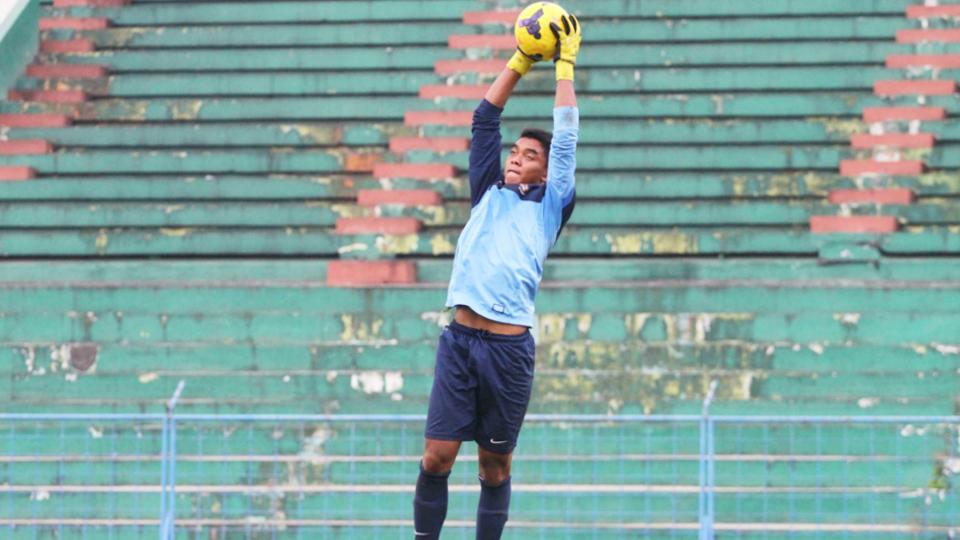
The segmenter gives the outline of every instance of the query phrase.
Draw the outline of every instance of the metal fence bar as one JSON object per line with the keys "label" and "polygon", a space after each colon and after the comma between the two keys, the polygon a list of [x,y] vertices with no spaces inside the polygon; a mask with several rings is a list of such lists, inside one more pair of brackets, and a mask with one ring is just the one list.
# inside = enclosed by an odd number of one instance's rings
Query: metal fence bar
{"label": "metal fence bar", "polygon": [[[184,421],[249,421],[253,422],[268,421],[335,422],[410,422],[426,420],[426,414],[399,414],[395,415],[379,414],[371,415],[353,414],[198,414],[177,414],[178,419]],[[627,415],[579,414],[531,414],[525,416],[525,422],[598,422],[621,423],[641,422],[658,423],[673,423],[696,422],[701,419],[701,415],[649,415],[635,414]]]}
{"label": "metal fence bar", "polygon": [[176,464],[177,460],[176,443],[176,423],[175,408],[185,386],[185,380],[180,380],[172,396],[166,405],[163,446],[164,450],[162,458],[162,470],[167,473],[163,476],[165,481],[161,495],[161,524],[160,528],[161,540],[172,540],[175,536],[176,508]]}
{"label": "metal fence bar", "polygon": [[80,421],[84,420],[97,421],[118,421],[122,420],[143,422],[152,420],[159,421],[163,419],[166,415],[154,413],[126,413],[122,414],[112,413],[91,413],[87,414],[67,413],[0,413],[0,421],[8,420],[13,421]]}
{"label": "metal fence bar", "polygon": [[[905,416],[781,416],[711,415],[714,421],[720,423],[832,423],[960,423],[960,415],[948,416],[923,416],[919,415]],[[273,420],[288,421],[344,421],[367,422],[390,421],[424,421],[427,415],[404,415],[318,414],[314,415],[294,414],[191,414],[176,414],[179,420],[204,421],[269,421]],[[524,420],[539,422],[561,422],[566,421],[589,422],[695,422],[701,420],[701,415],[608,415],[596,414],[574,415],[530,414]],[[58,421],[81,420],[103,421],[112,420],[146,421],[163,419],[167,415],[154,413],[95,413],[87,414],[65,413],[0,413],[0,420],[51,420]]]}
{"label": "metal fence bar", "polygon": [[707,530],[707,540],[713,540],[714,536],[715,508],[715,489],[716,485],[715,474],[715,458],[716,454],[715,445],[716,440],[715,433],[715,424],[708,414],[707,419],[707,485],[706,489],[707,511],[705,522],[705,526]]}
{"label": "metal fence bar", "polygon": [[712,381],[702,405],[702,413],[699,420],[700,430],[699,483],[699,540],[713,540],[714,536],[713,529],[713,471],[713,431],[709,411],[718,385],[717,381]]}
{"label": "metal fence bar", "polygon": [[713,417],[715,422],[722,423],[767,424],[790,423],[835,424],[880,424],[913,423],[942,423],[947,424],[960,423],[960,416],[838,416],[762,416],[722,415]]}
{"label": "metal fence bar", "polygon": [[167,519],[168,515],[167,506],[167,495],[169,488],[168,470],[169,458],[168,440],[169,434],[169,417],[165,415],[162,419],[161,448],[161,492],[160,523],[159,529],[160,535],[160,540],[168,540],[169,536]]}

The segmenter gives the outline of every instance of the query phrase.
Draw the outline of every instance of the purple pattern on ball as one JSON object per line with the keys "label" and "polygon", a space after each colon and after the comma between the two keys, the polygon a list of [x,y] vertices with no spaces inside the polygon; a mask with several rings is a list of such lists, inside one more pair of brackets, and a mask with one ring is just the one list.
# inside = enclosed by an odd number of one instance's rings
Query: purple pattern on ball
{"label": "purple pattern on ball", "polygon": [[543,16],[544,10],[541,8],[528,19],[523,19],[518,23],[520,27],[525,27],[530,35],[531,35],[536,39],[541,39],[541,27],[538,19]]}

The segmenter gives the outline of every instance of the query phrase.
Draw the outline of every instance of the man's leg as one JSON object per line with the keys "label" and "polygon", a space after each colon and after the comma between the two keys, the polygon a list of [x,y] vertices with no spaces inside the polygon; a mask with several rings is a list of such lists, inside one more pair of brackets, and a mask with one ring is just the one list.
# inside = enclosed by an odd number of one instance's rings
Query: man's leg
{"label": "man's leg", "polygon": [[477,540],[499,540],[508,518],[511,492],[510,475],[512,459],[512,453],[506,454],[494,453],[479,446],[479,468],[481,488],[481,492],[477,515]]}
{"label": "man's leg", "polygon": [[449,441],[426,439],[424,452],[420,466],[420,473],[417,481],[414,502],[415,535],[417,539],[438,539],[447,513],[448,495],[448,478],[461,444],[459,441]]}
{"label": "man's leg", "polygon": [[477,540],[499,540],[507,521],[511,495],[511,474],[512,456],[532,393],[534,369],[534,344],[532,336],[528,333],[517,336],[490,336],[485,341],[486,348],[482,351],[484,359],[478,362],[478,430],[475,439],[479,447],[481,494],[477,517]]}

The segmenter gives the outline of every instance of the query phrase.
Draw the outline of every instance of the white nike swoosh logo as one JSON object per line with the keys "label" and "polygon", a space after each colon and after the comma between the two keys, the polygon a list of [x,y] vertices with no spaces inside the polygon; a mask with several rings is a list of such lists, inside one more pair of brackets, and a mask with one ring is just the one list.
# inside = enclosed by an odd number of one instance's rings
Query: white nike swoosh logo
{"label": "white nike swoosh logo", "polygon": [[429,536],[430,534],[431,533],[427,533],[419,532],[415,531],[415,536]]}
{"label": "white nike swoosh logo", "polygon": [[499,441],[497,441],[491,438],[490,441],[492,444],[501,445],[499,444],[504,444],[508,442],[507,440]]}

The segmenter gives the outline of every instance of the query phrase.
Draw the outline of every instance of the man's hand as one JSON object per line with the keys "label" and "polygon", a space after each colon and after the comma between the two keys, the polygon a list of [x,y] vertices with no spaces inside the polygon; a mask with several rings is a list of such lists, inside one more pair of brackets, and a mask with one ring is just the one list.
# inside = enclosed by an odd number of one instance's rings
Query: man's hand
{"label": "man's hand", "polygon": [[518,47],[513,56],[508,62],[507,67],[517,73],[522,77],[528,72],[536,61],[532,58],[521,51]]}
{"label": "man's hand", "polygon": [[582,28],[576,17],[572,13],[569,17],[565,16],[561,17],[560,23],[553,22],[549,25],[557,40],[557,46],[554,57],[556,69],[556,79],[574,81],[574,69],[582,38]]}

